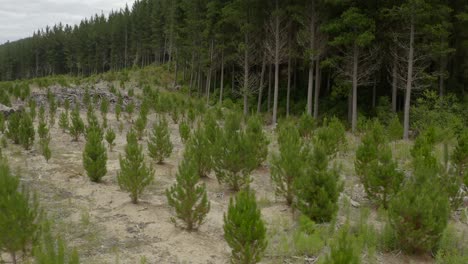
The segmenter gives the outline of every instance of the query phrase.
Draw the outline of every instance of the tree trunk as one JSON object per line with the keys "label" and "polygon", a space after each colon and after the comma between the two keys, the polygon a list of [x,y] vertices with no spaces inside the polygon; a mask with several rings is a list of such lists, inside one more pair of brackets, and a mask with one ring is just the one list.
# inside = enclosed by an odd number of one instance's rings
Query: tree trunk
{"label": "tree trunk", "polygon": [[264,80],[266,68],[266,54],[264,53],[262,62],[262,66],[260,78],[259,93],[258,98],[257,109],[257,113],[260,113],[261,111],[261,107],[262,103]]}
{"label": "tree trunk", "polygon": [[314,101],[314,105],[313,109],[314,109],[313,115],[316,120],[318,118],[319,104],[319,97],[320,93],[321,79],[320,63],[320,57],[317,57],[316,61],[315,70],[316,71],[315,76],[315,88]]}
{"label": "tree trunk", "polygon": [[249,43],[248,34],[246,33],[244,34],[245,39],[244,62],[244,85],[243,90],[244,88],[243,95],[243,102],[244,106],[243,108],[243,112],[245,116],[248,114],[248,107],[249,79],[249,61],[248,63],[249,55],[249,47],[248,49]]}
{"label": "tree trunk", "polygon": [[376,81],[373,85],[372,92],[372,108],[375,108],[376,106]]}
{"label": "tree trunk", "polygon": [[439,93],[440,97],[443,97],[445,93],[445,87],[444,74],[446,66],[445,63],[445,58],[442,56],[441,55],[440,62],[440,68],[439,85]]}
{"label": "tree trunk", "polygon": [[270,63],[269,67],[268,84],[268,89],[267,106],[267,112],[270,113],[271,105],[271,87],[272,81],[271,83],[272,67]]}
{"label": "tree trunk", "polygon": [[211,83],[212,71],[213,55],[213,51],[214,41],[212,38],[210,48],[210,63],[207,76],[206,83],[207,102],[207,104],[209,104],[210,98]]}
{"label": "tree trunk", "polygon": [[[276,14],[275,19],[275,77],[274,90],[273,109],[272,124],[276,126],[277,120],[278,103],[279,83],[279,67],[280,62],[279,55],[280,57],[279,50],[280,41],[279,30],[279,14]],[[279,11],[278,0],[275,1],[276,5],[276,9],[277,13]]]}
{"label": "tree trunk", "polygon": [[395,114],[397,111],[397,89],[398,79],[397,75],[398,59],[396,55],[393,62],[392,75],[392,110]]}
{"label": "tree trunk", "polygon": [[[313,89],[313,83],[314,65],[314,61],[313,54],[310,59],[309,70],[308,88],[307,103],[307,113],[308,115],[312,115]],[[310,24],[310,33],[309,31],[310,37],[310,50],[313,51],[315,50],[315,0],[312,0],[311,3],[312,4],[311,8],[311,12],[310,17],[311,15]]]}
{"label": "tree trunk", "polygon": [[222,49],[221,58],[221,69],[220,90],[220,94],[219,101],[220,105],[221,105],[223,101],[224,83],[224,49]]}
{"label": "tree trunk", "polygon": [[404,140],[408,140],[409,136],[409,115],[411,98],[412,80],[413,74],[414,52],[414,16],[411,17],[410,34],[410,38],[408,60],[408,67],[407,78],[406,89],[404,109],[404,127],[403,138]]}
{"label": "tree trunk", "polygon": [[357,76],[358,72],[358,59],[359,53],[357,45],[354,46],[353,59],[353,72],[352,91],[353,95],[352,96],[352,132],[354,133],[356,129],[357,123],[357,96],[358,80]]}
{"label": "tree trunk", "polygon": [[291,54],[289,51],[288,61],[287,78],[287,90],[286,107],[286,116],[289,117],[290,109],[290,102],[291,84]]}

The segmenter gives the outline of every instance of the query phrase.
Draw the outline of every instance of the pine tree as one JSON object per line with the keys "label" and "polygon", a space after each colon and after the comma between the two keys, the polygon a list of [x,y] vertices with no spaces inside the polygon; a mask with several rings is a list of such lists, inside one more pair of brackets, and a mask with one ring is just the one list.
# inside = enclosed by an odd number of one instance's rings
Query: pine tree
{"label": "pine tree", "polygon": [[30,244],[34,241],[38,232],[38,224],[41,214],[36,197],[32,197],[26,188],[20,186],[19,178],[11,174],[7,160],[3,159],[0,162],[0,207],[2,212],[0,215],[0,251],[10,253],[13,263],[17,263],[17,252],[27,249]]}
{"label": "pine tree", "polygon": [[208,200],[205,184],[199,184],[199,179],[198,170],[196,164],[193,159],[193,157],[185,157],[181,164],[179,166],[178,172],[176,176],[176,183],[168,189],[166,191],[166,195],[170,206],[174,208],[177,218],[183,221],[189,231],[196,229],[201,225],[210,209],[210,203]]}
{"label": "pine tree", "polygon": [[63,239],[59,237],[55,238],[52,234],[51,230],[50,223],[46,221],[42,226],[41,231],[41,235],[37,245],[33,248],[34,263],[39,264],[80,264],[78,253],[76,249],[72,250],[68,249]]}
{"label": "pine tree", "polygon": [[207,177],[211,171],[213,166],[212,154],[211,147],[210,143],[203,127],[198,127],[192,134],[186,143],[184,157],[190,153],[195,161],[198,169],[198,173],[200,177]]}
{"label": "pine tree", "polygon": [[316,127],[316,122],[314,118],[310,115],[309,115],[305,112],[304,112],[298,121],[298,129],[301,136],[301,137],[306,138],[311,138],[313,132]]}
{"label": "pine tree", "polygon": [[109,105],[109,101],[105,98],[104,97],[101,101],[100,109],[102,118],[103,127],[106,128],[107,128],[107,116]]}
{"label": "pine tree", "polygon": [[345,129],[343,125],[339,119],[334,116],[330,121],[324,120],[324,126],[316,130],[315,136],[313,140],[316,145],[318,144],[322,146],[324,150],[327,155],[332,157],[336,155],[339,150],[343,148],[346,143]]}
{"label": "pine tree", "polygon": [[261,165],[266,159],[268,154],[268,148],[269,142],[264,132],[261,120],[259,116],[253,116],[248,119],[246,127],[246,134],[251,142],[253,149],[257,152],[254,154],[256,161],[257,167]]}
{"label": "pine tree", "polygon": [[468,130],[465,129],[458,137],[457,144],[454,150],[451,158],[455,168],[457,174],[464,179],[465,186],[468,188]]}
{"label": "pine tree", "polygon": [[60,113],[59,122],[59,126],[62,130],[63,134],[64,133],[69,129],[69,120],[68,113],[67,111]]}
{"label": "pine tree", "polygon": [[347,223],[345,226],[341,228],[335,241],[333,241],[329,255],[325,258],[324,264],[357,264],[361,263],[361,258],[359,248],[357,248],[359,243],[353,238],[350,229]]}
{"label": "pine tree", "polygon": [[55,98],[56,97],[52,95],[49,99],[49,126],[52,127],[55,125],[55,119],[57,108],[57,103]]}
{"label": "pine tree", "polygon": [[231,263],[256,263],[260,262],[267,246],[266,229],[262,219],[260,209],[258,209],[254,192],[248,189],[246,189],[239,192],[234,199],[231,197],[227,213],[224,214],[224,237],[226,241],[231,248]]}
{"label": "pine tree", "polygon": [[143,115],[140,114],[138,118],[135,122],[134,126],[136,133],[137,131],[137,136],[140,141],[143,137],[147,124],[147,117]]}
{"label": "pine tree", "polygon": [[103,142],[103,134],[101,129],[99,126],[92,129],[88,128],[86,135],[86,143],[85,148],[83,154],[83,165],[85,169],[90,180],[94,182],[100,182],[103,176],[105,176],[107,172],[106,164],[107,160],[107,155],[105,146]]}
{"label": "pine tree", "polygon": [[34,121],[36,117],[36,101],[34,99],[30,98],[28,102],[29,109],[29,113],[31,117],[32,120]]}
{"label": "pine tree", "polygon": [[20,125],[22,117],[21,113],[17,112],[16,112],[11,115],[10,115],[8,119],[7,136],[9,138],[13,141],[14,144],[19,144],[20,142],[20,132],[19,134]]}
{"label": "pine tree", "polygon": [[80,136],[84,131],[84,123],[80,116],[79,110],[78,106],[72,111],[71,115],[71,119],[70,134],[73,136],[74,140],[74,141],[78,141]]}
{"label": "pine tree", "polygon": [[121,189],[130,193],[132,203],[138,203],[138,200],[146,187],[151,184],[154,178],[154,172],[152,167],[147,167],[144,162],[144,156],[142,148],[138,143],[137,134],[132,130],[127,135],[127,144],[125,148],[125,158],[119,157],[121,171],[117,175],[118,184]]}
{"label": "pine tree", "polygon": [[19,140],[21,145],[27,150],[29,150],[33,143],[35,138],[35,131],[33,123],[28,113],[23,113],[20,121],[19,130]]}
{"label": "pine tree", "polygon": [[377,201],[385,208],[387,208],[389,199],[396,194],[399,190],[404,178],[403,172],[399,171],[397,164],[392,158],[392,154],[391,150],[388,146],[384,128],[378,121],[375,121],[365,136],[363,137],[361,145],[357,148],[356,155],[355,168],[357,174],[360,178],[366,192],[369,198]]}
{"label": "pine tree", "polygon": [[114,145],[115,147],[115,142],[116,135],[114,131],[110,128],[106,130],[105,138],[108,144],[110,151],[112,152]]}
{"label": "pine tree", "polygon": [[40,118],[39,121],[38,128],[39,140],[39,144],[41,149],[41,153],[47,161],[51,158],[51,151],[49,145],[51,139],[50,137],[50,133],[45,120],[44,118]]}
{"label": "pine tree", "polygon": [[188,140],[190,136],[191,130],[189,125],[185,120],[179,123],[179,132],[182,143],[185,144]]}
{"label": "pine tree", "polygon": [[2,134],[5,133],[5,128],[6,130],[5,123],[5,116],[4,114],[0,114],[0,131]]}
{"label": "pine tree", "polygon": [[299,209],[299,211],[314,221],[320,223],[331,221],[338,209],[338,200],[340,193],[343,189],[343,185],[340,180],[338,172],[336,168],[328,168],[329,159],[322,147],[320,145],[316,145],[310,154],[309,161],[305,163],[304,172],[300,177],[296,179],[294,187],[296,195],[295,207]]}
{"label": "pine tree", "polygon": [[295,193],[294,192],[294,182],[303,172],[304,163],[308,153],[303,148],[303,143],[297,128],[292,122],[287,122],[280,125],[278,133],[279,154],[274,154],[271,161],[271,178],[275,185],[276,194],[284,197],[289,205],[292,205]]}
{"label": "pine tree", "polygon": [[120,117],[122,109],[122,105],[119,103],[118,102],[115,106],[115,112],[116,120],[119,121],[120,121]]}
{"label": "pine tree", "polygon": [[172,152],[173,146],[170,139],[170,134],[167,122],[165,118],[161,118],[158,122],[154,123],[152,132],[148,142],[148,146],[149,156],[160,164],[162,164],[165,158],[168,158]]}

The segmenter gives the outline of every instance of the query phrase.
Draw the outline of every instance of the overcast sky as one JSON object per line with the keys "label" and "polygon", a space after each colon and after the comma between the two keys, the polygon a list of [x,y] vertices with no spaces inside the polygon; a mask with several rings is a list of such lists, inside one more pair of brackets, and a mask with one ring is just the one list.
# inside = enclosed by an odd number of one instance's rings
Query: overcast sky
{"label": "overcast sky", "polygon": [[44,28],[48,25],[52,26],[60,21],[64,24],[77,24],[84,18],[89,17],[94,14],[103,12],[107,14],[112,10],[117,10],[124,7],[127,1],[130,7],[134,0],[0,0],[0,44],[8,41],[12,41],[31,36],[33,32],[40,28]]}

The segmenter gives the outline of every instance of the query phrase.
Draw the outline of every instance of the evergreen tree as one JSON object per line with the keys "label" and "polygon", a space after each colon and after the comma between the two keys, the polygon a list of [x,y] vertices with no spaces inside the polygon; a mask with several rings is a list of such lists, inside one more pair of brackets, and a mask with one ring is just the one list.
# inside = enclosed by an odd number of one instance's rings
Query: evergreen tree
{"label": "evergreen tree", "polygon": [[65,111],[60,114],[59,121],[59,126],[62,130],[63,134],[64,133],[69,129],[69,120],[68,113]]}
{"label": "evergreen tree", "polygon": [[19,178],[11,174],[7,160],[3,159],[0,162],[0,208],[2,213],[0,215],[0,251],[10,253],[13,263],[17,263],[17,258],[16,256],[19,251],[23,251],[27,249],[35,239],[39,229],[38,224],[41,214],[36,197],[31,197],[30,193],[25,188],[20,186]]}
{"label": "evergreen tree", "polygon": [[310,115],[309,115],[305,112],[304,112],[299,119],[297,124],[300,135],[304,138],[311,138],[313,132],[316,127],[316,122],[314,118]]}
{"label": "evergreen tree", "polygon": [[266,159],[268,154],[268,148],[269,142],[263,130],[261,119],[257,116],[253,116],[248,119],[246,127],[246,134],[251,142],[253,149],[257,151],[254,155],[255,159],[256,159],[257,167],[261,165]]}
{"label": "evergreen tree", "polygon": [[76,250],[69,250],[66,245],[63,239],[59,237],[58,238],[54,238],[51,232],[50,223],[47,222],[42,225],[41,231],[41,235],[37,245],[34,247],[33,254],[35,263],[40,264],[78,264],[80,263],[78,254]]}
{"label": "evergreen tree", "polygon": [[458,137],[457,145],[456,146],[451,157],[457,174],[464,179],[465,186],[468,188],[468,131],[466,128]]}
{"label": "evergreen tree", "polygon": [[349,226],[345,225],[347,226],[342,227],[334,243],[332,243],[331,248],[329,255],[325,258],[324,264],[357,264],[361,263],[361,258],[359,250],[357,247],[358,243],[352,236]]}
{"label": "evergreen tree", "polygon": [[115,142],[116,135],[114,131],[110,128],[106,130],[105,138],[108,144],[110,151],[112,151],[114,146],[115,146]]}
{"label": "evergreen tree", "polygon": [[261,218],[261,214],[260,209],[258,209],[254,192],[248,189],[246,189],[239,192],[234,199],[231,197],[227,213],[224,214],[224,237],[226,241],[231,248],[231,263],[258,263],[262,258],[267,245],[266,230],[263,220]]}
{"label": "evergreen tree", "polygon": [[323,149],[320,145],[316,145],[305,164],[304,172],[300,177],[296,179],[294,187],[296,195],[295,207],[305,215],[315,222],[329,222],[335,215],[338,209],[338,200],[340,193],[343,189],[343,185],[340,180],[338,172],[336,168],[330,169],[328,167],[328,157]]}
{"label": "evergreen tree", "polygon": [[179,166],[178,172],[176,176],[176,183],[168,189],[166,191],[166,195],[170,206],[174,208],[177,218],[183,221],[189,231],[196,229],[201,225],[210,209],[210,203],[208,200],[205,184],[199,184],[199,177],[196,164],[193,160],[193,157],[186,157]]}
{"label": "evergreen tree", "polygon": [[42,154],[46,160],[47,162],[51,157],[51,151],[49,145],[51,139],[50,137],[50,133],[45,120],[44,118],[40,118],[38,126],[39,142]]}
{"label": "evergreen tree", "polygon": [[32,120],[34,121],[36,117],[36,102],[33,98],[29,99],[28,103],[29,109],[29,113],[31,117]]}
{"label": "evergreen tree", "polygon": [[209,141],[205,131],[204,127],[198,127],[192,134],[186,144],[185,149],[184,158],[189,152],[192,156],[197,166],[198,170],[199,177],[207,177],[211,171],[213,167],[212,151],[211,150],[212,146]]}
{"label": "evergreen tree", "polygon": [[56,97],[52,95],[49,99],[49,126],[52,127],[55,125],[55,119],[57,108],[57,103],[55,98]]}
{"label": "evergreen tree", "polygon": [[399,190],[404,178],[403,172],[399,171],[397,164],[392,158],[392,153],[386,142],[385,131],[378,121],[375,121],[371,127],[369,132],[363,137],[361,145],[357,148],[356,155],[355,167],[357,175],[359,176],[369,198],[378,201],[385,208],[387,208],[389,199],[396,194]]}
{"label": "evergreen tree", "polygon": [[34,141],[35,135],[35,131],[33,123],[29,115],[30,114],[24,113],[21,118],[19,128],[19,141],[22,146],[27,150],[29,150],[32,145]]}
{"label": "evergreen tree", "polygon": [[135,130],[137,133],[138,138],[140,141],[143,137],[147,124],[147,117],[143,115],[140,114],[138,118],[135,122],[134,126]]}
{"label": "evergreen tree", "polygon": [[316,145],[318,144],[322,146],[324,150],[327,155],[332,157],[336,155],[339,150],[342,149],[346,142],[345,128],[344,127],[340,120],[334,117],[330,121],[324,120],[324,126],[316,130],[315,136],[313,140]]}
{"label": "evergreen tree", "polygon": [[100,108],[102,119],[103,127],[106,128],[107,126],[107,115],[109,106],[109,102],[106,98],[102,98],[104,99],[101,99],[101,103]]}
{"label": "evergreen tree", "polygon": [[122,107],[120,103],[117,103],[115,106],[115,112],[116,120],[119,121],[120,121],[120,114],[121,116]]}
{"label": "evergreen tree", "polygon": [[185,120],[179,123],[179,132],[182,143],[184,143],[185,144],[189,139],[191,131],[191,129],[188,123]]}
{"label": "evergreen tree", "polygon": [[16,112],[11,115],[10,115],[8,119],[7,136],[9,138],[13,141],[14,144],[19,144],[20,142],[20,132],[19,134],[20,125],[22,117],[21,113],[17,112]]}
{"label": "evergreen tree", "polygon": [[125,158],[119,157],[121,171],[117,175],[118,184],[121,189],[130,193],[132,203],[138,203],[138,200],[146,187],[151,184],[154,178],[154,172],[152,168],[145,165],[142,147],[139,145],[136,133],[132,130],[127,135],[127,144],[125,148]]}
{"label": "evergreen tree", "polygon": [[107,172],[106,164],[107,160],[107,155],[105,146],[103,142],[103,134],[99,126],[92,129],[88,129],[86,135],[86,143],[83,154],[83,165],[91,181],[96,182],[100,182],[102,178]]}
{"label": "evergreen tree", "polygon": [[4,114],[0,114],[0,131],[2,134],[5,133],[5,128],[6,130],[5,123],[5,116]]}
{"label": "evergreen tree", "polygon": [[291,122],[287,122],[280,125],[278,133],[278,138],[279,154],[274,154],[271,161],[271,178],[275,185],[276,194],[284,197],[289,205],[292,205],[295,193],[294,190],[294,181],[302,175],[305,161],[305,157],[307,157],[307,153],[303,148],[303,143],[300,137],[299,132],[295,125]]}
{"label": "evergreen tree", "polygon": [[73,136],[74,140],[74,141],[78,141],[80,136],[84,131],[84,123],[80,116],[80,114],[78,106],[72,111],[71,115],[71,119],[70,134]]}
{"label": "evergreen tree", "polygon": [[148,142],[148,146],[149,156],[160,164],[162,164],[165,158],[168,158],[172,152],[173,146],[170,139],[170,134],[167,122],[165,118],[161,118],[158,122],[154,123],[152,132]]}

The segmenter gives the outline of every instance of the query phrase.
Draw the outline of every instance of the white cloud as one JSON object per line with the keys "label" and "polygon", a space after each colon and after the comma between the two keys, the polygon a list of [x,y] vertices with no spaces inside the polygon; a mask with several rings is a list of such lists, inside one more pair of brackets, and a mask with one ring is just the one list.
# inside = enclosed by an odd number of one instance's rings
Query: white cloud
{"label": "white cloud", "polygon": [[117,10],[124,7],[127,2],[130,8],[134,0],[0,0],[0,44],[8,41],[12,41],[31,36],[36,30],[59,23],[73,25],[78,23],[83,19],[102,12],[107,15],[111,10]]}

